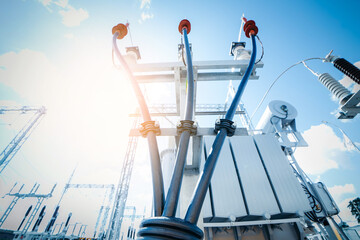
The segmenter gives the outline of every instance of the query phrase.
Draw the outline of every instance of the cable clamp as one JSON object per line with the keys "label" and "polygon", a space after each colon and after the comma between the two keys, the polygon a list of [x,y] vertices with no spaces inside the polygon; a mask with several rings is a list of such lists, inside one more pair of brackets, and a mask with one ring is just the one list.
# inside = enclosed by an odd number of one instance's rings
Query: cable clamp
{"label": "cable clamp", "polygon": [[227,136],[231,137],[232,136],[235,134],[236,126],[236,125],[233,121],[226,119],[217,119],[215,123],[215,127],[214,132],[217,133],[220,129],[225,128],[227,131]]}
{"label": "cable clamp", "polygon": [[185,131],[189,131],[191,136],[193,136],[197,134],[197,124],[195,124],[195,122],[191,120],[181,120],[179,124],[177,126],[177,134],[180,135],[181,135],[181,133]]}
{"label": "cable clamp", "polygon": [[154,132],[157,136],[161,134],[160,127],[158,123],[154,121],[146,121],[140,124],[139,131],[142,136],[143,137],[145,138],[150,131]]}

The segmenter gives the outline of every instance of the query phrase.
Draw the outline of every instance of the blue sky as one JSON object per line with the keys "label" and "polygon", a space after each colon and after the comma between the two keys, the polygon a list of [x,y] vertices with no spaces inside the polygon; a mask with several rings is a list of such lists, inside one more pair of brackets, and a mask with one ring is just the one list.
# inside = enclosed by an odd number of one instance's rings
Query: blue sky
{"label": "blue sky", "polygon": [[[192,29],[189,39],[193,46],[194,60],[219,60],[232,59],[228,54],[231,42],[237,40],[242,12],[249,19],[254,19],[259,27],[259,35],[265,47],[264,68],[258,70],[259,80],[250,82],[243,96],[243,101],[250,115],[274,79],[287,67],[303,59],[313,57],[323,57],[333,48],[335,55],[341,56],[354,63],[360,61],[360,20],[358,13],[360,1],[202,1],[178,1],[150,0],[112,1],[32,0],[2,0],[0,6],[0,105],[45,105],[48,110],[47,116],[0,178],[1,194],[5,194],[15,181],[26,182],[29,188],[36,181],[44,184],[43,190],[47,191],[46,186],[56,182],[64,183],[78,161],[79,167],[74,181],[91,182],[116,182],[126,144],[126,130],[130,126],[126,116],[136,105],[130,103],[135,101],[130,86],[112,66],[111,57],[111,29],[115,24],[129,22],[134,44],[139,46],[143,62],[177,61],[177,48],[180,38],[177,28],[181,19],[187,18],[191,21]],[[342,128],[354,142],[360,142],[359,118],[344,122],[337,120],[333,113],[338,107],[338,103],[332,100],[330,94],[309,71],[300,65],[288,72],[277,82],[253,119],[255,126],[268,102],[275,99],[287,101],[298,109],[297,126],[310,144],[310,148],[297,150],[297,159],[313,180],[322,180],[333,193],[338,204],[344,207],[349,199],[360,195],[360,153],[343,148],[341,131],[321,124],[322,119],[331,122]],[[2,150],[26,120],[24,116],[14,124],[17,115],[2,119],[0,145]],[[207,86],[206,94],[199,89],[199,102],[223,103],[226,97],[227,83]],[[315,60],[308,65],[320,73],[327,72],[339,80],[344,76],[330,64]],[[140,152],[138,163],[134,173],[149,177],[149,173],[145,167],[146,155]],[[128,36],[118,44],[121,49],[131,44]],[[7,199],[0,199],[0,215],[8,203]],[[150,90],[149,97],[159,101],[171,96],[154,96]],[[8,227],[16,226],[18,220],[9,220]],[[130,198],[136,204],[135,192]],[[243,36],[245,41],[250,49],[250,42]],[[352,221],[348,214],[341,215]],[[56,195],[61,191],[59,186]]]}

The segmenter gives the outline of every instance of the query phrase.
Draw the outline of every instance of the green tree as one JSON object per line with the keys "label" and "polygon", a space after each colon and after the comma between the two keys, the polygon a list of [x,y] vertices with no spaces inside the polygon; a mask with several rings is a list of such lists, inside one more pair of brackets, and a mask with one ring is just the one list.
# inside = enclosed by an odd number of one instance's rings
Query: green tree
{"label": "green tree", "polygon": [[360,198],[358,197],[351,201],[349,201],[349,203],[347,207],[351,210],[352,215],[354,215],[357,220],[358,223],[360,223]]}

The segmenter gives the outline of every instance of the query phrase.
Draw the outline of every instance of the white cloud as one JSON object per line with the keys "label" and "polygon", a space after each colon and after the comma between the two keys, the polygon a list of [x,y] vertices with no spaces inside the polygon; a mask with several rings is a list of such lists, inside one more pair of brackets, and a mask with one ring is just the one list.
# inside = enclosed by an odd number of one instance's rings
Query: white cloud
{"label": "white cloud", "polygon": [[147,19],[151,19],[155,16],[153,14],[145,13],[143,12],[141,15],[141,19],[142,21],[146,21]]}
{"label": "white cloud", "polygon": [[343,195],[346,194],[351,193],[355,194],[355,188],[353,184],[347,184],[343,185],[336,185],[332,187],[327,188],[336,202],[340,202]]}
{"label": "white cloud", "polygon": [[32,102],[41,104],[42,102],[46,102],[45,98],[53,93],[51,91],[56,91],[57,85],[56,87],[51,84],[57,81],[59,75],[56,69],[49,61],[46,56],[42,53],[29,50],[23,50],[18,53],[12,52],[7,53],[0,56],[0,66],[4,66],[4,69],[0,69],[0,81],[6,85],[12,88],[22,97],[32,100]]}
{"label": "white cloud", "polygon": [[67,39],[74,39],[75,37],[72,33],[68,33],[63,36]]}
{"label": "white cloud", "polygon": [[38,0],[45,6],[49,6],[52,2],[52,0]]}
{"label": "white cloud", "polygon": [[345,199],[338,204],[338,206],[340,210],[339,216],[341,217],[343,221],[347,222],[348,225],[352,226],[357,225],[356,219],[355,218],[351,213],[350,209],[347,207],[349,203],[349,201],[353,200],[355,197],[351,198],[349,198]]}
{"label": "white cloud", "polygon": [[85,10],[81,8],[77,10],[69,5],[68,5],[66,9],[67,10],[60,10],[59,13],[62,17],[62,22],[65,26],[70,27],[79,26],[81,22],[88,18],[89,16],[88,12]]}
{"label": "white cloud", "polygon": [[59,13],[62,17],[62,22],[65,26],[70,27],[79,26],[82,21],[86,20],[89,16],[88,12],[82,8],[76,9],[71,5],[70,5],[68,0],[39,0],[51,13],[52,11],[51,6],[54,5],[59,9]]}
{"label": "white cloud", "polygon": [[308,130],[303,133],[303,136],[308,143],[309,147],[302,148],[298,148],[295,153],[296,158],[299,163],[305,172],[312,174],[320,174],[332,169],[340,167],[336,159],[344,158],[344,153],[346,150],[342,141],[339,137],[336,136],[331,127],[323,124],[317,126],[313,126]]}
{"label": "white cloud", "polygon": [[60,0],[56,1],[52,1],[55,2],[53,3],[63,8],[65,8],[69,5],[68,1],[69,2],[68,0]]}
{"label": "white cloud", "polygon": [[[354,199],[355,198],[356,190],[353,184],[347,184],[343,185],[336,185],[332,187],[329,187],[328,189],[331,195],[337,204],[340,210],[339,216],[341,217],[343,221],[347,222],[350,226],[356,225],[355,219],[352,215],[349,208],[347,207],[349,203],[349,201]],[[344,199],[345,195],[349,195],[347,194],[351,194],[355,195],[352,198],[348,198]]]}
{"label": "white cloud", "polygon": [[50,7],[51,3],[52,5],[52,0],[39,0],[39,1],[49,12],[53,12],[51,8]]}
{"label": "white cloud", "polygon": [[154,16],[155,15],[150,12],[149,12],[151,5],[151,0],[141,0],[140,9],[141,9],[145,10],[143,12],[142,10],[141,17],[138,21],[140,24],[144,22],[149,19],[152,19]]}
{"label": "white cloud", "polygon": [[150,8],[151,0],[141,0],[140,10],[141,9],[146,8]]}

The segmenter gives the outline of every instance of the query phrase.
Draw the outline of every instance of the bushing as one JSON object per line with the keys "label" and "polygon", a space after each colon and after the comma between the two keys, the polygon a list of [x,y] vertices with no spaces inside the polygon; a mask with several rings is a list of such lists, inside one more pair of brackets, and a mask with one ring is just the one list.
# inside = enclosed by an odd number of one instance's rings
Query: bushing
{"label": "bushing", "polygon": [[183,29],[185,28],[187,30],[187,34],[189,34],[191,30],[191,26],[190,22],[186,19],[183,19],[180,23],[178,29],[181,34],[183,34]]}
{"label": "bushing", "polygon": [[119,34],[118,36],[117,39],[121,39],[125,37],[127,34],[128,33],[127,26],[123,24],[119,24],[115,26],[112,28],[112,32],[113,36],[117,31]]}

